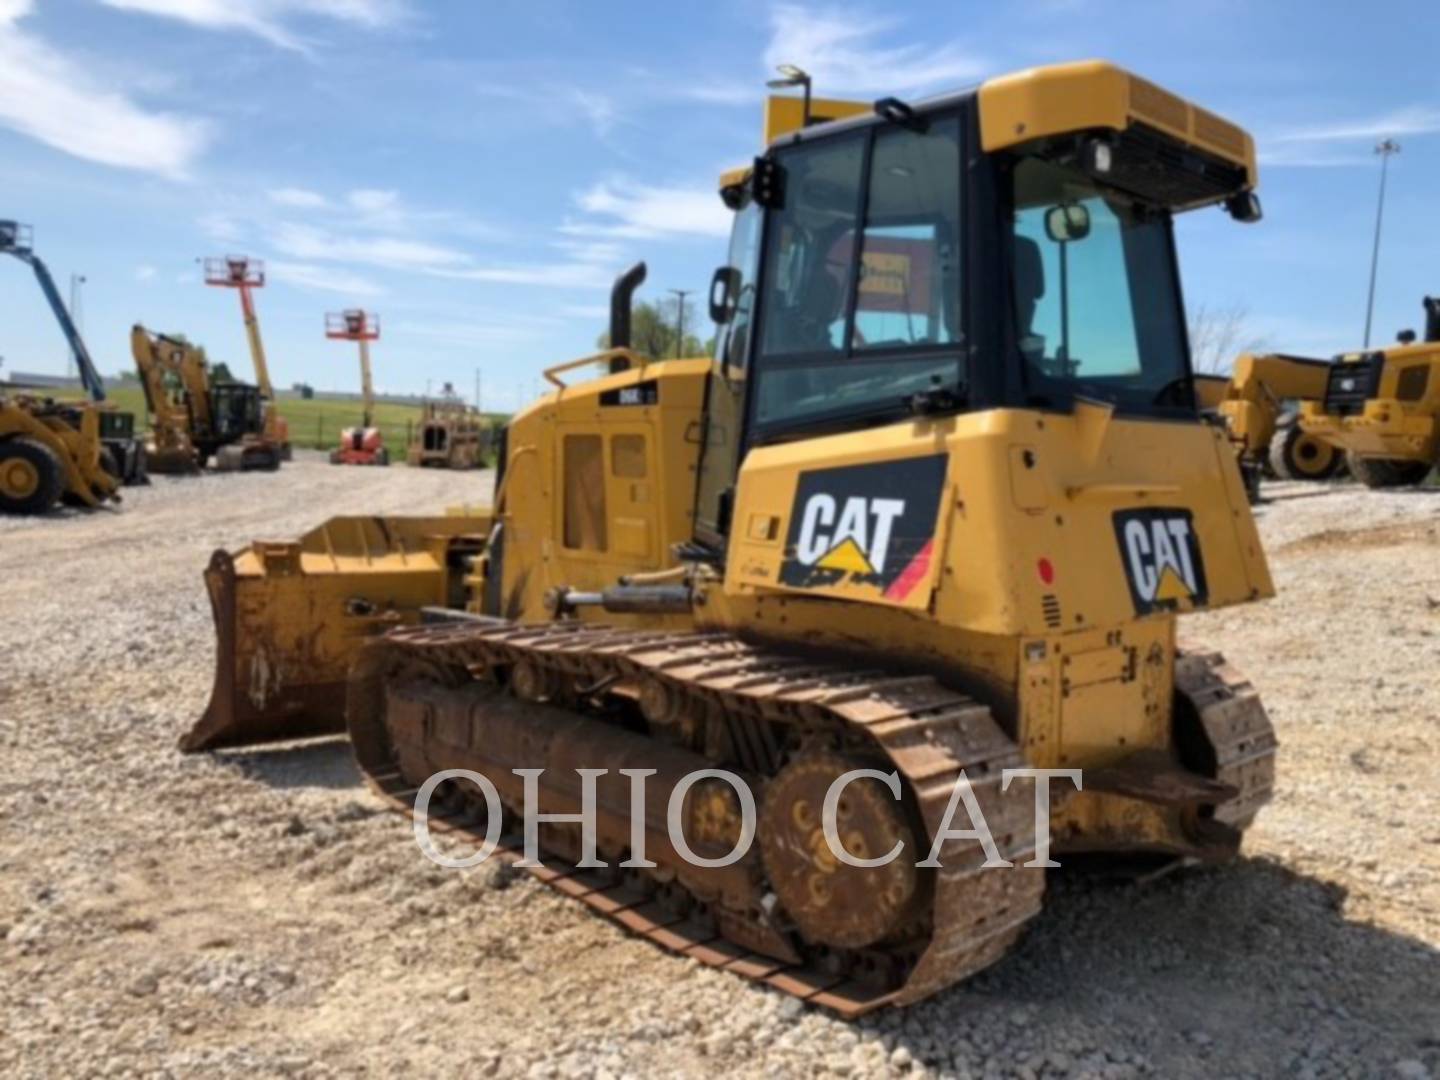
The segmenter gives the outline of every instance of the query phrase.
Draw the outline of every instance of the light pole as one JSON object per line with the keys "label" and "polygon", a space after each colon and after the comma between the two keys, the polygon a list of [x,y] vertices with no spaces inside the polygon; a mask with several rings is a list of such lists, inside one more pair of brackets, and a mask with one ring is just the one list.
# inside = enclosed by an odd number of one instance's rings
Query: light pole
{"label": "light pole", "polygon": [[[70,294],[69,307],[71,319],[78,331],[83,334],[83,318],[81,288],[87,281],[85,276],[72,273],[70,277]],[[66,373],[68,378],[73,377],[73,373],[79,363],[78,357],[72,347],[67,359]]]}
{"label": "light pole", "polygon": [[1389,158],[1401,151],[1400,145],[1392,139],[1386,138],[1376,145],[1374,152],[1381,157],[1382,162],[1373,245],[1364,335],[1364,348],[1368,348],[1370,342],[1374,301],[1387,175]]}
{"label": "light pole", "polygon": [[781,64],[776,68],[783,78],[769,80],[766,85],[773,89],[783,89],[798,86],[802,87],[803,97],[802,127],[809,127],[811,118],[811,105],[812,77],[806,72],[793,64]]}
{"label": "light pole", "polygon": [[677,333],[676,358],[681,358],[684,354],[684,334],[685,298],[694,290],[670,289],[669,292],[677,296]]}

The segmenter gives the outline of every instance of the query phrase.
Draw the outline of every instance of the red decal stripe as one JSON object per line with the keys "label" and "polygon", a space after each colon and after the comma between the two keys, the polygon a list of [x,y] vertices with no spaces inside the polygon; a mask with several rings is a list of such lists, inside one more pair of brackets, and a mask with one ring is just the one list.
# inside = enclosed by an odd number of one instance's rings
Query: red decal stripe
{"label": "red decal stripe", "polygon": [[933,539],[930,539],[883,594],[885,598],[894,601],[903,601],[928,574],[933,548]]}

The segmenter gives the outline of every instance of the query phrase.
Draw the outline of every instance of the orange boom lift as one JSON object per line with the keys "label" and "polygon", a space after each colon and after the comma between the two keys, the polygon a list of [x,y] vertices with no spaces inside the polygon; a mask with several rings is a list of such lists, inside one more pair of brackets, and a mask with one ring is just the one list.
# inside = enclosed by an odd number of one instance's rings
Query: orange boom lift
{"label": "orange boom lift", "polygon": [[263,439],[277,448],[281,460],[291,460],[292,450],[288,435],[288,425],[278,411],[251,289],[265,286],[264,261],[243,256],[228,255],[221,257],[212,257],[202,260],[206,285],[236,289],[239,293],[245,329],[263,409]]}
{"label": "orange boom lift", "polygon": [[340,446],[331,452],[330,461],[334,464],[385,466],[389,464],[388,450],[383,446],[381,431],[373,424],[374,399],[369,342],[380,338],[379,315],[360,309],[340,311],[326,314],[326,337],[331,339],[357,341],[359,348],[362,382],[363,408],[362,425],[341,430]]}

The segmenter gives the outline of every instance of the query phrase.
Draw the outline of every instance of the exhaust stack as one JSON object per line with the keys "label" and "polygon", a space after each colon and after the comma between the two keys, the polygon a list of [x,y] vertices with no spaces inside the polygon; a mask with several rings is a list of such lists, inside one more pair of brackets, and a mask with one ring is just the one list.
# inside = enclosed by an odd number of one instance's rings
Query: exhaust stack
{"label": "exhaust stack", "polygon": [[[642,261],[635,264],[616,279],[611,292],[609,336],[611,349],[628,349],[631,345],[631,321],[633,292],[646,280],[647,265]],[[629,369],[629,361],[617,356],[610,361],[611,374]]]}

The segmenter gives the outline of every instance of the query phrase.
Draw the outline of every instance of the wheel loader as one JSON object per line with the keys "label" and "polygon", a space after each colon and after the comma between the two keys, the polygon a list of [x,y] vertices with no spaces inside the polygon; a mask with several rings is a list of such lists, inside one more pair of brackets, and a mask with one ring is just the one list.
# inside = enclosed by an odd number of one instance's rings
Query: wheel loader
{"label": "wheel loader", "polygon": [[101,420],[105,413],[89,403],[66,402],[24,393],[0,393],[0,514],[40,514],[49,511],[63,500],[93,509],[109,501],[120,502],[119,481],[102,437]]}
{"label": "wheel loader", "polygon": [[[35,252],[32,227],[15,221],[0,220],[0,254],[7,254],[29,267],[74,357],[79,378],[88,400],[84,403],[67,403],[58,408],[42,396],[19,394],[10,400],[11,409],[39,407],[35,420],[53,432],[68,416],[72,429],[63,439],[73,453],[51,446],[47,449],[59,456],[56,462],[37,459],[31,462],[39,473],[26,472],[22,481],[28,494],[21,497],[25,505],[44,503],[48,509],[47,492],[91,506],[111,497],[112,484],[104,493],[87,477],[90,436],[82,430],[81,414],[93,412],[100,445],[99,462],[121,485],[143,485],[149,482],[143,443],[134,432],[134,416],[107,402],[104,382],[44,260]],[[22,431],[18,416],[12,412],[11,426]],[[18,488],[9,488],[7,497],[15,499]]]}
{"label": "wheel loader", "polygon": [[1342,354],[1328,370],[1322,393],[1301,405],[1297,424],[1306,437],[1324,442],[1343,454],[1351,473],[1369,488],[1401,487],[1422,484],[1440,459],[1440,297],[1425,297],[1425,337],[1418,342],[1413,331],[1401,332],[1397,343],[1385,349]]}
{"label": "wheel loader", "polygon": [[151,413],[152,438],[147,450],[155,472],[195,472],[213,461],[216,471],[278,470],[283,454],[282,447],[267,434],[261,393],[255,385],[213,379],[204,350],[178,337],[152,333],[138,323],[132,328],[131,349]]}
{"label": "wheel loader", "polygon": [[[401,807],[440,770],[468,769],[499,794],[453,777],[437,789],[452,832],[505,831],[526,808],[571,815],[593,794],[597,869],[575,822],[537,822],[539,878],[657,944],[849,1015],[920,1000],[1000,960],[1042,908],[1044,825],[1053,851],[1226,861],[1272,792],[1276,738],[1254,688],[1216,652],[1178,639],[1181,615],[1271,597],[1271,579],[1228,437],[1197,411],[1171,217],[1221,206],[1240,222],[1259,219],[1253,141],[1240,128],[1131,73],[1094,61],[1027,70],[923,102],[769,101],[764,154],[721,180],[734,221],[729,257],[713,278],[714,358],[655,361],[629,348],[630,303],[644,264],[621,276],[612,295],[610,349],[546,370],[551,389],[505,428],[493,511],[429,518],[335,518],[299,539],[215,554],[205,576],[218,630],[217,676],[209,709],[181,744],[193,751],[345,730],[370,781]],[[1004,778],[1020,766],[1081,771],[1081,790],[1060,779],[1021,791]]]}

